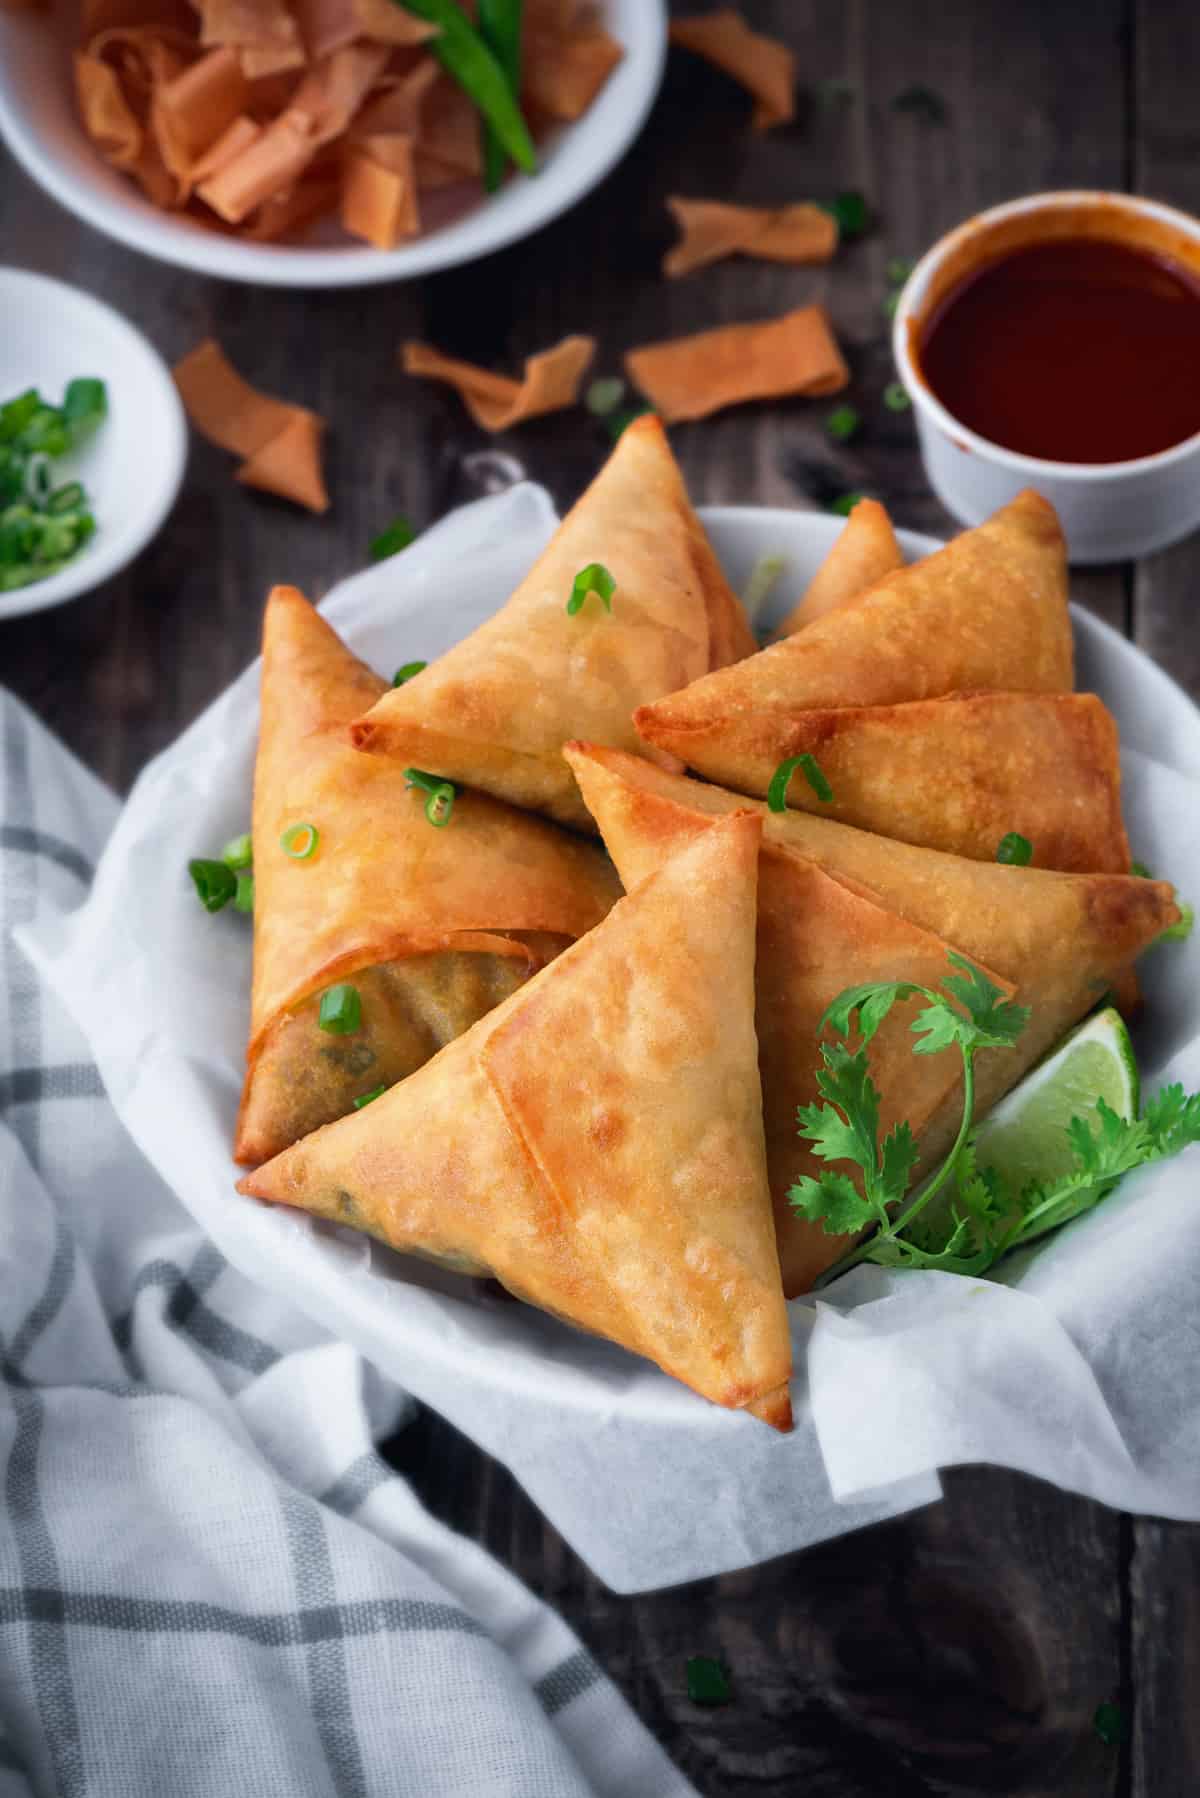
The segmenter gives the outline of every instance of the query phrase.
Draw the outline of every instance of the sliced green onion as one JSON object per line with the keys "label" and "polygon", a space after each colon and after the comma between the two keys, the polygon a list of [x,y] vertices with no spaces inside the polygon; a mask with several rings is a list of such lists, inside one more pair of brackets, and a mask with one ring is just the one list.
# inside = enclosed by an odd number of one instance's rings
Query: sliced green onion
{"label": "sliced green onion", "polygon": [[63,417],[71,437],[72,446],[78,447],[85,442],[108,415],[106,383],[96,378],[80,377],[71,381],[66,388],[62,409]]}
{"label": "sliced green onion", "polygon": [[207,911],[214,913],[221,910],[235,898],[237,890],[237,877],[224,861],[205,859],[194,859],[188,862],[188,870],[199,898]]}
{"label": "sliced green onion", "polygon": [[619,377],[600,377],[590,383],[585,393],[585,408],[594,416],[603,417],[615,410],[624,398],[626,387],[624,380]]}
{"label": "sliced green onion", "polygon": [[693,1656],[688,1658],[686,1665],[687,1695],[693,1703],[709,1706],[722,1705],[730,1701],[731,1693],[728,1675],[722,1663],[713,1657]]}
{"label": "sliced green onion", "polygon": [[[521,41],[523,0],[477,0],[478,32],[505,74],[512,96],[519,101],[521,82]],[[508,165],[508,159],[494,127],[485,119],[481,122],[485,189],[489,193],[497,191],[501,184]]]}
{"label": "sliced green onion", "polygon": [[373,564],[389,558],[411,545],[415,538],[415,533],[409,519],[400,514],[369,544],[369,557]]}
{"label": "sliced green onion", "polygon": [[806,753],[783,761],[777,768],[769,784],[767,800],[769,810],[782,814],[786,809],[786,794],[792,777],[797,770],[801,771],[813,792],[822,803],[831,803],[834,797],[833,790],[813,755]]}
{"label": "sliced green onion", "polygon": [[915,264],[910,260],[894,258],[888,261],[885,272],[887,281],[894,286],[902,286],[912,274]]}
{"label": "sliced green onion", "polygon": [[456,789],[452,783],[444,782],[432,793],[427,797],[424,808],[426,818],[430,824],[437,828],[445,827],[450,820],[456,796]]}
{"label": "sliced green onion", "polygon": [[849,405],[841,405],[827,415],[825,422],[825,428],[828,435],[835,440],[845,442],[857,433],[861,425],[861,416],[855,408]]}
{"label": "sliced green onion", "polygon": [[1147,879],[1151,879],[1155,878],[1151,870],[1143,863],[1135,859],[1131,865],[1130,872],[1131,876]]}
{"label": "sliced green onion", "polygon": [[30,457],[26,465],[25,478],[25,489],[27,496],[32,503],[40,507],[45,507],[52,491],[52,478],[50,470],[50,458],[43,452],[38,452]]}
{"label": "sliced green onion", "polygon": [[1107,1747],[1118,1747],[1126,1737],[1127,1729],[1124,1714],[1119,1705],[1112,1702],[1106,1702],[1098,1705],[1093,1718],[1093,1729]]}
{"label": "sliced green onion", "polygon": [[243,913],[252,913],[254,909],[254,875],[248,871],[240,871],[236,877],[236,891],[234,901],[235,909]]}
{"label": "sliced green onion", "polygon": [[493,129],[504,151],[525,173],[533,173],[537,166],[536,152],[526,124],[504,68],[469,21],[456,0],[395,0],[403,9],[440,28],[438,35],[429,41],[428,50],[460,87]]}
{"label": "sliced green onion", "polygon": [[319,844],[319,833],[315,826],[306,822],[292,825],[281,834],[280,846],[291,859],[306,860],[312,857]]}
{"label": "sliced green onion", "polygon": [[883,393],[883,403],[888,410],[899,413],[911,408],[911,399],[903,384],[898,381],[888,384]]}
{"label": "sliced green onion", "polygon": [[844,517],[848,517],[851,511],[865,496],[860,492],[849,492],[831,501],[828,508],[831,512]]}
{"label": "sliced green onion", "polygon": [[0,443],[7,443],[21,435],[41,407],[42,402],[38,390],[32,387],[0,407]]}
{"label": "sliced green onion", "polygon": [[566,606],[567,615],[574,616],[580,612],[589,594],[594,593],[600,598],[608,612],[612,611],[611,601],[616,589],[615,579],[603,564],[592,563],[580,570],[575,577],[571,594]]}
{"label": "sliced green onion", "polygon": [[1160,934],[1159,941],[1186,941],[1192,934],[1195,919],[1194,908],[1190,903],[1180,902],[1179,907],[1181,914],[1179,922],[1168,927]]}
{"label": "sliced green onion", "polygon": [[403,665],[397,670],[391,683],[394,688],[402,686],[421,672],[429,665],[425,660],[414,660]]}
{"label": "sliced green onion", "polygon": [[250,833],[244,833],[226,843],[221,852],[221,859],[235,871],[251,867],[253,856],[252,838]]}
{"label": "sliced green onion", "polygon": [[436,828],[443,828],[449,823],[458,791],[452,783],[439,776],[414,768],[406,768],[403,773],[408,787],[417,787],[427,794],[424,810],[428,822]]}
{"label": "sliced green onion", "polygon": [[622,408],[608,414],[604,419],[604,425],[614,443],[620,439],[626,429],[639,418],[654,410],[648,403],[628,408]]}
{"label": "sliced green onion", "polygon": [[389,1089],[386,1084],[381,1084],[371,1091],[356,1098],[353,1102],[353,1107],[357,1112],[384,1094]]}
{"label": "sliced green onion", "polygon": [[1027,866],[1031,863],[1034,851],[1031,841],[1018,832],[1010,832],[1003,837],[997,847],[995,860],[1002,865]]}
{"label": "sliced green onion", "polygon": [[756,561],[742,595],[743,604],[751,623],[755,622],[762,607],[787,566],[787,558],[779,554],[765,554]]}
{"label": "sliced green onion", "polygon": [[355,986],[349,983],[339,983],[326,990],[321,997],[318,1016],[318,1024],[321,1029],[332,1034],[352,1034],[361,1027],[362,1011],[360,994]]}
{"label": "sliced green onion", "polygon": [[52,492],[47,503],[47,509],[53,514],[75,511],[85,505],[85,494],[82,485],[77,481],[62,485]]}
{"label": "sliced green onion", "polygon": [[885,316],[889,319],[893,319],[898,309],[901,296],[901,289],[888,294],[884,300],[881,308]]}
{"label": "sliced green onion", "polygon": [[841,237],[848,239],[861,235],[867,228],[869,221],[869,210],[864,196],[858,190],[850,190],[839,193],[832,200],[818,202],[822,209],[832,214],[837,220]]}

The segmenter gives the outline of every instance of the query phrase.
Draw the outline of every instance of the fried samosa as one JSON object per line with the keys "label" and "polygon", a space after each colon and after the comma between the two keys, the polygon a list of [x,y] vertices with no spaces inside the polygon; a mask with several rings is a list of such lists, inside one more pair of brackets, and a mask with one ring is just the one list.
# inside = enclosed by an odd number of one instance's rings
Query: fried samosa
{"label": "fried samosa", "polygon": [[1119,745],[1116,721],[1095,695],[988,692],[883,706],[739,714],[689,732],[688,761],[711,779],[740,792],[764,798],[780,762],[804,755],[812,755],[833,797],[823,799],[802,771],[795,771],[785,793],[788,805],[907,842],[977,859],[994,860],[1001,840],[1014,831],[1032,844],[1034,866],[1077,872],[1128,872],[1131,857],[1121,815]]}
{"label": "fried samosa", "polygon": [[[414,681],[388,692],[353,729],[359,749],[390,755],[583,829],[594,828],[561,755],[562,742],[577,735],[631,749],[640,747],[630,719],[635,709],[755,650],[745,612],[729,587],[690,503],[662,425],[647,414],[625,430],[607,464],[558,529],[542,557],[503,607]],[[576,578],[596,564],[607,570],[617,584],[609,601],[593,591],[573,613],[568,611]]]}
{"label": "fried samosa", "polygon": [[1053,507],[1027,490],[978,528],[964,532],[938,552],[887,577],[859,598],[730,668],[706,676],[691,687],[639,709],[634,720],[645,742],[706,773],[709,748],[721,729],[753,713],[894,704],[964,691],[1065,692],[1073,687],[1073,648],[1067,603],[1065,543]]}
{"label": "fried samosa", "polygon": [[[1180,917],[1171,886],[1164,882],[1110,873],[1069,874],[967,859],[887,839],[803,812],[774,813],[760,805],[766,841],[797,853],[1010,982],[1018,1002],[1031,1008],[1031,1018],[1014,1049],[986,1051],[977,1058],[977,1117],[982,1115],[1125,975],[1131,963]],[[700,819],[738,811],[747,801],[716,786],[670,774],[644,759],[590,745],[572,745],[572,766],[619,867],[633,844],[656,841],[664,855],[690,839]],[[925,1161],[944,1151],[955,1133],[957,1096],[952,1092],[920,1134]]]}
{"label": "fried samosa", "polygon": [[905,565],[888,512],[878,501],[864,497],[854,506],[830,551],[799,601],[773,633],[776,639],[794,635],[827,613],[856,598]]}
{"label": "fried samosa", "polygon": [[[347,650],[333,630],[294,588],[278,587],[270,595],[264,622],[261,723],[254,796],[254,969],[248,1066],[235,1144],[236,1159],[247,1165],[266,1160],[309,1131],[349,1111],[357,1098],[405,1076],[512,992],[540,966],[602,919],[620,891],[610,867],[599,851],[558,828],[480,794],[458,793],[448,825],[437,829],[425,816],[426,793],[407,787],[403,770],[389,761],[361,756],[349,743],[347,725],[385,690],[385,683]],[[357,989],[360,1024],[344,1035],[318,1026],[321,990],[349,979]],[[303,860],[287,854],[280,838],[297,826],[312,826],[316,848]]]}
{"label": "fried samosa", "polygon": [[790,1427],[790,1344],[767,1186],[754,1017],[754,971],[760,822],[745,813],[713,822],[591,932],[425,1066],[360,1112],[306,1138],[240,1184],[240,1191],[360,1228],[401,1250],[430,1256],[462,1270],[490,1271],[518,1296],[647,1357],[718,1405],[750,1408],[780,1429]]}
{"label": "fried samosa", "polygon": [[[793,1211],[786,1194],[800,1176],[819,1173],[822,1164],[797,1133],[797,1107],[818,1101],[820,1023],[829,1004],[848,986],[898,978],[934,987],[950,972],[945,942],[877,903],[860,886],[843,882],[787,847],[765,841],[760,856],[756,972],[756,1017],[768,1172],[785,1296],[798,1296],[846,1250],[847,1238],[831,1236]],[[631,808],[584,745],[569,745],[564,752],[596,809],[596,819],[627,889],[632,890],[711,825],[703,813],[653,801]],[[915,999],[897,1006],[880,1028],[870,1048],[871,1072],[882,1094],[881,1133],[906,1119],[916,1136],[960,1083],[960,1066],[954,1057],[913,1055],[910,1025],[925,1001]]]}

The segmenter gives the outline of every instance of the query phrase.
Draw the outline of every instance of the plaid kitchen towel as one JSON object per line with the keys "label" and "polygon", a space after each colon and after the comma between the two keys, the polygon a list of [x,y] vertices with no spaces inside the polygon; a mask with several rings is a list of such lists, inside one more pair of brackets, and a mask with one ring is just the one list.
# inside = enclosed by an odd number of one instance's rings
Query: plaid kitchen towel
{"label": "plaid kitchen towel", "polygon": [[78,906],[117,808],[112,796],[0,690],[0,1469],[0,1798],[219,1798],[244,1793],[256,1798],[585,1798],[685,1798],[691,1790],[562,1623],[481,1550],[433,1520],[372,1446],[403,1419],[407,1400],[340,1345],[228,1267],[124,1135],[74,1028],[13,939],[12,928]]}

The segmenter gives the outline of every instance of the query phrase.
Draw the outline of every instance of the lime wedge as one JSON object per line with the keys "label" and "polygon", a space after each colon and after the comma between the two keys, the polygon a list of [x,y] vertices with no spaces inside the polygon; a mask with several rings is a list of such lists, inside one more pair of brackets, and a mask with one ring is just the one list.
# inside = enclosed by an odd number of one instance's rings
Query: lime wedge
{"label": "lime wedge", "polygon": [[1076,1165],[1065,1129],[1074,1115],[1090,1118],[1100,1097],[1124,1120],[1137,1115],[1140,1092],[1138,1068],[1128,1030],[1118,1012],[1110,1006],[1081,1024],[1052,1055],[1031,1071],[985,1118],[977,1130],[978,1167],[996,1167],[1015,1193],[1034,1180],[1047,1181],[1071,1172]]}

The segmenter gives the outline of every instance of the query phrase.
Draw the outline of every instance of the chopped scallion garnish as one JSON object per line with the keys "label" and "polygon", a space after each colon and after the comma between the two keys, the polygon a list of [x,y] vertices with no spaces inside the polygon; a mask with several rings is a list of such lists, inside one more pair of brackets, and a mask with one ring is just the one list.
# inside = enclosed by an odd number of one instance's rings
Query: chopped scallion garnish
{"label": "chopped scallion garnish", "polygon": [[235,898],[237,891],[237,877],[231,868],[223,861],[208,859],[194,859],[188,862],[188,871],[193,881],[198,896],[205,909],[211,913],[220,911]]}
{"label": "chopped scallion garnish", "polygon": [[767,803],[771,811],[781,813],[786,810],[786,793],[793,774],[800,769],[816,797],[823,803],[831,803],[834,797],[832,788],[813,755],[806,753],[783,761],[776,770],[769,785]]}
{"label": "chopped scallion garnish", "polygon": [[887,295],[882,306],[883,313],[889,320],[894,318],[898,308],[902,290],[895,290]]}
{"label": "chopped scallion garnish", "polygon": [[1186,941],[1192,934],[1195,916],[1193,906],[1186,902],[1178,902],[1181,915],[1179,922],[1166,928],[1160,935],[1157,941]]}
{"label": "chopped scallion garnish", "polygon": [[354,1110],[360,1110],[384,1094],[388,1089],[386,1084],[381,1084],[373,1090],[356,1098],[353,1102]]}
{"label": "chopped scallion garnish", "polygon": [[1018,832],[1010,832],[1003,837],[997,847],[995,860],[1003,865],[1027,866],[1031,863],[1034,851],[1031,841]]}
{"label": "chopped scallion garnish", "polygon": [[248,871],[240,871],[236,877],[236,891],[234,901],[235,909],[243,913],[252,913],[254,909],[254,875]]}
{"label": "chopped scallion garnish", "polygon": [[388,527],[371,541],[369,548],[370,561],[374,563],[387,559],[411,545],[415,538],[415,532],[409,520],[404,515],[398,515]]}
{"label": "chopped scallion garnish", "polygon": [[414,660],[403,665],[397,670],[393,678],[392,684],[393,688],[402,686],[427,667],[428,663],[423,660]]}
{"label": "chopped scallion garnish", "polygon": [[406,768],[403,773],[408,786],[418,788],[427,794],[424,808],[427,821],[436,828],[442,828],[449,823],[457,793],[455,786],[440,776],[414,768]]}
{"label": "chopped scallion garnish", "polygon": [[104,383],[90,379],[70,383],[61,409],[47,404],[36,389],[29,389],[0,407],[0,591],[12,591],[51,576],[67,565],[95,533],[96,526],[82,485],[77,480],[56,486],[51,461],[82,444],[101,421],[106,411]]}
{"label": "chopped scallion garnish", "polygon": [[1141,878],[1150,879],[1155,878],[1151,870],[1143,863],[1135,859],[1131,864],[1130,875]]}
{"label": "chopped scallion garnish", "polygon": [[230,867],[236,871],[250,867],[253,859],[252,836],[248,833],[243,833],[226,844],[221,852],[221,859]]}
{"label": "chopped scallion garnish", "polygon": [[908,410],[911,406],[911,400],[909,394],[901,382],[897,381],[890,383],[883,391],[883,403],[888,410],[895,412],[902,412]]}
{"label": "chopped scallion garnish", "polygon": [[865,496],[860,492],[849,492],[831,501],[828,508],[831,512],[847,518],[853,509]]}
{"label": "chopped scallion garnish", "polygon": [[822,209],[832,214],[838,222],[840,236],[845,239],[856,237],[865,231],[869,222],[869,210],[864,196],[855,189],[839,193],[833,200],[818,202]]}
{"label": "chopped scallion garnish", "polygon": [[886,277],[889,283],[894,286],[902,286],[913,272],[914,264],[911,260],[894,258],[889,260],[886,266]]}
{"label": "chopped scallion garnish", "polygon": [[686,1665],[687,1692],[690,1700],[697,1704],[714,1706],[728,1703],[731,1694],[728,1676],[722,1663],[714,1658],[703,1656],[693,1656],[688,1658]]}
{"label": "chopped scallion garnish", "polygon": [[319,832],[312,824],[305,822],[290,826],[280,836],[280,846],[290,858],[298,860],[310,859],[317,849],[319,842]]}
{"label": "chopped scallion garnish", "polygon": [[607,612],[612,613],[611,601],[616,589],[615,579],[603,564],[592,563],[580,570],[575,577],[571,593],[566,606],[567,615],[574,616],[580,612],[589,594],[594,593],[601,599]]}
{"label": "chopped scallion garnish", "polygon": [[600,377],[590,383],[585,394],[585,406],[588,412],[597,417],[604,417],[613,412],[621,403],[625,394],[625,381],[619,377]]}
{"label": "chopped scallion garnish", "polygon": [[826,416],[825,428],[828,435],[837,441],[845,442],[852,438],[861,427],[861,416],[855,408],[849,405],[843,405],[836,408]]}
{"label": "chopped scallion garnish", "polygon": [[340,983],[329,988],[322,994],[318,1014],[318,1024],[322,1030],[335,1034],[349,1034],[357,1031],[361,1026],[362,1011],[360,994],[355,986],[349,983]]}

